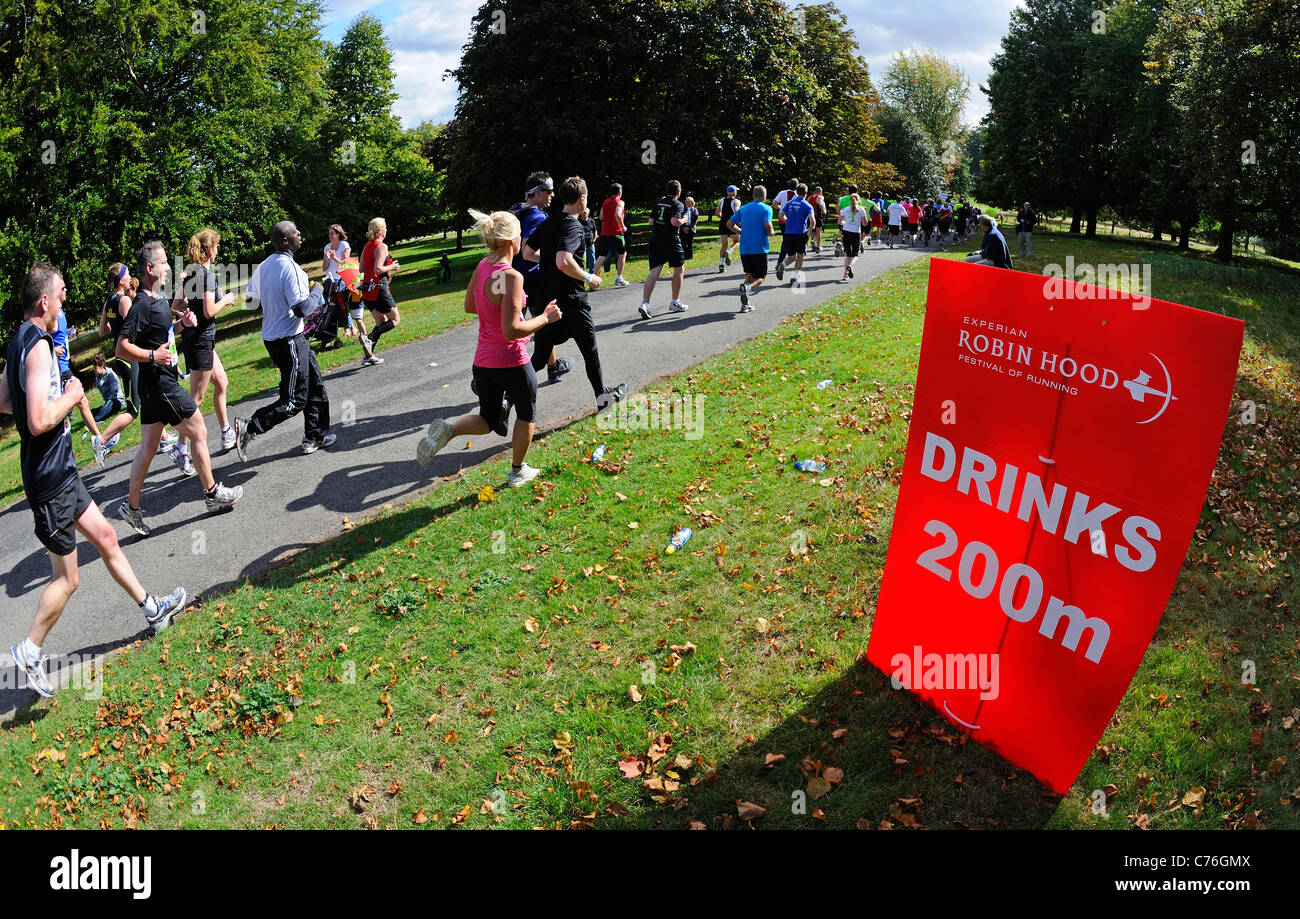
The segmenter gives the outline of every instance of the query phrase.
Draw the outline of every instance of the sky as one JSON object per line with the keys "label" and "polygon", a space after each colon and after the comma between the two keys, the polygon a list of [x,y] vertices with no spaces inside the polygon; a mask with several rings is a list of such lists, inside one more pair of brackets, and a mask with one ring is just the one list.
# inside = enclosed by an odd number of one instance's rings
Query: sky
{"label": "sky", "polygon": [[[893,53],[910,48],[932,48],[961,66],[971,80],[971,93],[962,120],[971,125],[988,112],[987,99],[977,88],[988,76],[990,58],[997,52],[1012,10],[1024,3],[1020,0],[836,0],[847,19],[878,86]],[[474,14],[482,0],[326,0],[325,38],[337,42],[354,16],[367,11],[384,23],[393,53],[399,99],[393,109],[407,128],[426,120],[445,122],[452,117],[456,99],[456,82],[443,79],[443,72],[456,66]]]}

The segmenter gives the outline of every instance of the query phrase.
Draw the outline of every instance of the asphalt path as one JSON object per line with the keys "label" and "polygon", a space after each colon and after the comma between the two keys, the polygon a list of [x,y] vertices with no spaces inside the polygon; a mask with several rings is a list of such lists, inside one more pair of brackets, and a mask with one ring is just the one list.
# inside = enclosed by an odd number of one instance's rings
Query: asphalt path
{"label": "asphalt path", "polygon": [[[427,424],[436,417],[455,417],[478,408],[469,386],[478,325],[474,321],[429,338],[380,351],[384,365],[361,368],[359,346],[349,341],[359,360],[329,372],[326,381],[337,444],[310,456],[300,454],[304,424],[296,417],[253,441],[246,464],[231,450],[222,452],[215,418],[207,418],[216,479],[245,488],[242,500],[229,512],[207,515],[197,478],[184,479],[169,458],[160,452],[146,480],[141,505],[153,534],[142,539],[115,515],[125,496],[134,449],[109,457],[106,470],[82,469],[83,478],[94,499],[115,526],[125,551],[145,589],[162,594],[183,583],[192,599],[217,595],[298,551],[341,532],[345,516],[357,523],[387,503],[402,504],[464,469],[491,459],[500,466],[502,488],[508,471],[509,441],[491,434],[453,440],[426,470],[415,463],[415,448]],[[670,277],[661,277],[652,298],[654,319],[640,319],[641,284],[616,290],[608,274],[606,287],[590,294],[606,386],[623,382],[632,393],[775,327],[783,319],[934,249],[867,247],[855,268],[856,279],[841,284],[842,264],[828,247],[805,259],[803,289],[776,282],[774,271],[753,298],[754,312],[739,314],[740,258],[719,275],[713,267],[688,271],[681,296],[689,311],[669,314]],[[113,581],[91,545],[79,537],[80,586],[44,645],[60,683],[69,682],[68,662],[105,654],[148,636],[142,614]],[[22,688],[7,648],[27,635],[39,595],[51,576],[48,554],[35,538],[29,504],[24,498],[0,513],[0,569],[7,572],[0,598],[0,719],[37,699],[33,690]],[[538,391],[538,435],[591,415],[597,408],[577,350],[568,342],[558,350],[575,364],[571,373]],[[232,407],[232,416],[247,417],[274,397],[267,393]],[[548,458],[543,442],[528,458],[546,475]]]}

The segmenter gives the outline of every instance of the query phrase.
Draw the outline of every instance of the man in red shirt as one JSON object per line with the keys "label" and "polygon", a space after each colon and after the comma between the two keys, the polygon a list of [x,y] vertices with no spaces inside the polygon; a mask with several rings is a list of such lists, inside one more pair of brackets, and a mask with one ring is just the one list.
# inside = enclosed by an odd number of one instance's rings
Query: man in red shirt
{"label": "man in red shirt", "polygon": [[908,245],[915,245],[919,225],[921,216],[921,209],[917,204],[915,198],[905,199],[905,207],[907,211],[907,219],[905,232]]}
{"label": "man in red shirt", "polygon": [[617,272],[615,287],[621,288],[630,285],[623,276],[627,256],[625,212],[625,203],[621,197],[622,189],[621,184],[613,183],[601,207],[601,224],[600,235],[596,244],[597,257],[591,270],[594,275],[601,276],[605,265],[616,260]]}

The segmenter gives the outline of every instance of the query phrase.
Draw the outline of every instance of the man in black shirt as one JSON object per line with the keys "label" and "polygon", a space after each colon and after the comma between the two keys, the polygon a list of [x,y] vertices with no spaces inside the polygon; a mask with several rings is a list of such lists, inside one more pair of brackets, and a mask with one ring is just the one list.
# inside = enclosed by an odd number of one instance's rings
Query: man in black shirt
{"label": "man in black shirt", "polygon": [[[141,404],[142,443],[132,464],[128,498],[118,508],[118,515],[142,536],[148,536],[151,530],[144,522],[139,506],[144,477],[157,452],[165,425],[172,425],[183,438],[189,438],[194,466],[203,489],[208,512],[215,512],[232,506],[242,495],[242,487],[228,488],[215,481],[212,473],[205,421],[189,394],[179,386],[174,358],[168,346],[168,333],[172,324],[171,303],[160,295],[170,269],[162,242],[152,241],[144,244],[137,257],[137,275],[141,285],[115,346],[118,358],[140,364],[139,377]],[[182,319],[186,326],[193,327],[195,319],[187,307]]]}
{"label": "man in black shirt", "polygon": [[524,241],[523,254],[528,261],[538,263],[545,299],[542,306],[554,300],[562,311],[563,319],[540,328],[534,335],[534,349],[531,363],[534,371],[540,371],[556,346],[572,339],[583,357],[587,375],[600,409],[626,397],[626,383],[609,389],[604,384],[597,348],[594,323],[583,284],[596,291],[601,285],[601,278],[588,272],[582,263],[583,231],[577,216],[587,205],[587,186],[581,177],[571,177],[563,182],[559,189],[563,210],[549,217]]}
{"label": "man in black shirt", "polygon": [[1032,235],[1038,219],[1038,215],[1030,206],[1029,202],[1025,201],[1017,215],[1017,234],[1020,254],[1022,258],[1032,258]]}
{"label": "man in black shirt", "polygon": [[684,274],[685,254],[680,235],[680,228],[689,221],[687,209],[680,199],[682,186],[676,179],[667,184],[667,194],[656,203],[651,215],[651,234],[649,244],[649,274],[643,284],[643,301],[638,310],[643,319],[652,319],[650,298],[665,263],[673,268],[672,282],[672,299],[669,306],[670,312],[684,312],[688,307],[679,300]]}
{"label": "man in black shirt", "polygon": [[54,694],[43,665],[42,644],[79,584],[76,536],[78,530],[90,540],[116,580],[138,605],[155,633],[164,630],[188,600],[183,586],[165,597],[154,597],[142,588],[119,545],[113,528],[93,501],[80,478],[74,458],[66,416],[83,396],[81,383],[72,375],[64,389],[54,355],[53,333],[67,292],[60,270],[43,261],[34,265],[25,278],[22,292],[25,320],[6,349],[5,379],[0,388],[0,412],[13,415],[20,438],[20,464],[24,490],[34,515],[36,536],[51,554],[52,579],[39,598],[37,612],[26,640],[10,647],[14,662],[27,676],[30,687],[44,697]]}

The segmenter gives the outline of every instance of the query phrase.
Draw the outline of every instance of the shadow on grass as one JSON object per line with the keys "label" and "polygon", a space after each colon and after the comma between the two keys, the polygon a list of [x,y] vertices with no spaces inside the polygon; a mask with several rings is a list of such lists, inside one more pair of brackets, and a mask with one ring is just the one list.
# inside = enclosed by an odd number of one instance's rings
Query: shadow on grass
{"label": "shadow on grass", "polygon": [[[1043,828],[1061,801],[1029,774],[966,737],[940,715],[908,693],[891,689],[887,676],[861,660],[774,729],[745,745],[726,761],[715,763],[714,779],[691,787],[684,783],[678,794],[687,804],[679,810],[668,807],[596,825],[622,829],[685,828],[695,819],[712,828],[747,828],[737,817],[737,801],[749,801],[767,810],[753,825],[763,829],[830,828],[878,827],[886,820],[897,830],[911,824],[931,828]],[[823,797],[814,800],[809,793],[808,762],[843,770],[844,779]],[[669,757],[681,752],[690,754],[689,737],[675,737]],[[783,755],[785,759],[768,767],[769,754]]]}

